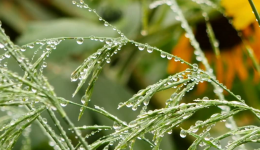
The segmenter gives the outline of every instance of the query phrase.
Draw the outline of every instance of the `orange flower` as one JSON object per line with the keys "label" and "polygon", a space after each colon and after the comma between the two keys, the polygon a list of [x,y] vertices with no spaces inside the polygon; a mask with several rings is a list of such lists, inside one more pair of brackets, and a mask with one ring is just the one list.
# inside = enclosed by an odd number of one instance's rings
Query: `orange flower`
{"label": "orange flower", "polygon": [[[243,55],[245,48],[245,44],[251,47],[254,53],[257,63],[260,58],[260,43],[256,41],[260,38],[260,29],[255,21],[255,19],[249,4],[247,0],[238,0],[234,1],[228,0],[222,0],[222,5],[225,7],[227,16],[234,18],[233,19],[234,28],[225,17],[221,16],[210,21],[215,35],[219,43],[220,57],[216,57],[209,41],[208,34],[207,36],[205,22],[198,23],[194,30],[195,30],[195,36],[206,56],[210,64],[215,67],[217,79],[221,82],[225,84],[227,88],[231,88],[233,81],[236,75],[242,81],[246,80],[248,76],[247,67],[253,65],[252,60],[244,61]],[[194,49],[190,44],[189,39],[182,35],[179,40],[178,44],[173,48],[172,54],[180,57],[187,61],[191,62]],[[173,60],[170,60],[168,67],[168,72],[173,73],[184,70],[187,66],[183,64],[179,64]],[[205,91],[206,86],[204,82],[204,84],[199,84],[198,90],[201,94],[201,92]],[[255,70],[255,81],[259,81],[259,75]],[[238,32],[235,30],[241,30],[241,37],[238,36]],[[260,2],[257,2],[257,8],[260,8]],[[202,63],[199,67],[203,68]]]}

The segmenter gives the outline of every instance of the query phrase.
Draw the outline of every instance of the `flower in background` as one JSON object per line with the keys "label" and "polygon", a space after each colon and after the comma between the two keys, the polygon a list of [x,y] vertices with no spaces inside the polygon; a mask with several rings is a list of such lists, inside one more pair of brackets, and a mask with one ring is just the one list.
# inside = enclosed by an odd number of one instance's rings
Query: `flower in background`
{"label": "flower in background", "polygon": [[[226,88],[231,88],[233,81],[236,76],[242,81],[246,80],[248,76],[247,67],[252,66],[253,64],[251,59],[245,60],[244,61],[245,45],[247,45],[252,48],[254,55],[256,58],[257,64],[260,57],[260,42],[257,42],[257,39],[260,39],[260,29],[256,21],[255,17],[249,4],[247,0],[238,0],[234,1],[230,0],[222,0],[221,4],[225,9],[226,16],[232,18],[233,26],[231,25],[229,20],[225,17],[221,15],[210,20],[210,23],[213,29],[215,36],[219,43],[220,57],[216,57],[210,43],[208,36],[206,32],[206,22],[199,22],[194,29],[195,33],[195,38],[199,43],[207,58],[209,63],[213,65],[216,71],[216,75],[218,80],[223,83],[228,87]],[[180,57],[187,61],[191,62],[193,58],[193,52],[194,50],[190,43],[189,39],[182,35],[179,40],[179,41],[172,51],[172,54]],[[183,64],[181,65],[171,59],[168,66],[168,72],[173,73],[184,70],[187,66]],[[198,92],[202,92],[205,91],[206,85],[205,83],[198,85]],[[259,81],[259,74],[255,70],[255,82]],[[258,10],[260,10],[260,1],[257,1],[255,4]],[[199,67],[203,68],[202,63]],[[195,58],[199,61],[200,58]],[[238,36],[239,33],[242,36]]]}

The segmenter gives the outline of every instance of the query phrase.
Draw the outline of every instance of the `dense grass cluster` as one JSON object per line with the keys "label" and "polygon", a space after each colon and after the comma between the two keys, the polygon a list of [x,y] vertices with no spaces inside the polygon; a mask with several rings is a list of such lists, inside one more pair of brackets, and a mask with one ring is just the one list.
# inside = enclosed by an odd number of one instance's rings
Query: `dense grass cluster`
{"label": "dense grass cluster", "polygon": [[[152,150],[160,150],[160,144],[165,134],[171,134],[173,128],[180,128],[181,123],[193,116],[197,111],[212,107],[219,107],[221,112],[214,114],[205,120],[197,120],[195,124],[188,129],[181,129],[180,136],[184,139],[188,134],[195,139],[188,149],[198,149],[198,147],[205,149],[209,149],[213,147],[220,150],[225,149],[231,150],[236,148],[247,149],[243,144],[250,142],[260,142],[260,128],[254,125],[237,127],[236,123],[233,118],[234,115],[242,111],[251,111],[260,120],[260,110],[249,107],[240,96],[233,93],[222,84],[217,81],[212,69],[194,36],[192,30],[175,0],[164,0],[155,2],[150,5],[153,9],[164,4],[169,6],[178,17],[181,25],[195,50],[195,54],[206,68],[205,70],[200,69],[197,64],[192,64],[178,57],[150,45],[137,42],[127,38],[122,32],[98,15],[96,11],[85,4],[83,0],[71,2],[80,9],[87,9],[97,17],[105,26],[110,28],[118,33],[118,37],[114,38],[110,37],[97,37],[93,36],[83,37],[64,37],[38,40],[32,43],[21,46],[14,44],[5,33],[3,28],[0,29],[0,99],[0,109],[7,114],[0,118],[0,149],[12,149],[16,143],[19,137],[23,137],[23,150],[29,149],[30,145],[30,129],[33,122],[37,122],[48,137],[51,142],[54,149],[60,150],[75,149],[86,150],[95,149],[102,147],[106,150],[110,147],[118,150],[126,148],[134,149],[134,145],[137,140],[142,140],[150,144]],[[118,104],[118,109],[124,107],[128,107],[135,111],[138,107],[142,107],[140,113],[135,119],[128,123],[122,120],[97,105],[93,108],[87,106],[91,98],[95,84],[105,64],[112,62],[113,56],[123,51],[126,44],[132,44],[137,47],[136,49],[150,53],[159,53],[158,57],[169,60],[174,59],[190,66],[186,70],[167,77],[141,90],[135,94],[127,101]],[[71,82],[78,82],[78,86],[73,94],[74,97],[87,81],[88,86],[81,100],[82,104],[79,104],[56,95],[53,88],[43,74],[44,69],[47,65],[46,58],[51,56],[51,54],[61,42],[65,42],[68,40],[75,40],[80,46],[85,40],[89,40],[101,42],[103,46],[83,61],[81,65],[72,72],[71,77]],[[77,119],[81,119],[85,109],[89,109],[106,117],[114,122],[114,126],[102,125],[97,125],[76,127],[69,117],[64,109],[68,105],[73,105],[80,106],[80,113]],[[215,93],[219,99],[209,99],[207,96],[202,99],[196,99],[191,103],[182,103],[182,98],[197,85],[203,82],[208,82],[212,84]],[[148,110],[147,106],[155,93],[171,88],[177,89],[166,102],[165,108],[153,110]],[[88,129],[94,129],[93,134],[102,130],[111,130],[111,133],[91,143],[85,139],[92,135],[83,136],[80,130],[86,130]],[[210,135],[211,128],[217,123],[223,123],[229,131],[221,135],[214,137]],[[18,66],[23,70],[23,74],[19,74],[12,71],[9,67],[7,59],[14,58]],[[208,22],[207,29],[213,48],[218,53],[218,45],[213,32]],[[55,132],[45,119],[40,114],[46,110],[54,122],[58,132]],[[64,121],[76,137],[78,144],[72,143],[65,128],[61,125],[60,121]],[[27,50],[37,47],[37,52],[42,54],[38,57],[34,54],[33,58],[29,58],[23,53]],[[198,2],[201,7],[217,7],[211,2],[206,0]],[[224,98],[223,91],[225,91],[233,96],[236,101],[229,101]],[[226,138],[231,138],[227,144],[221,141]],[[202,13],[207,22],[208,16],[206,12]],[[113,100],[108,98],[108,102]],[[148,136],[150,133],[154,137]]]}

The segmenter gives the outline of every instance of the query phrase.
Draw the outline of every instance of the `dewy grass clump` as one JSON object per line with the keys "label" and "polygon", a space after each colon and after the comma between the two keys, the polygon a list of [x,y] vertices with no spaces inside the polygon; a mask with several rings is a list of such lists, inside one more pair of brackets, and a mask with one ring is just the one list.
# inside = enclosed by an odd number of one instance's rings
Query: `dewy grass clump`
{"label": "dewy grass clump", "polygon": [[[23,149],[30,149],[30,129],[33,122],[37,122],[48,137],[53,148],[59,150],[75,149],[88,150],[102,148],[105,150],[112,148],[117,150],[126,148],[133,149],[137,140],[141,140],[150,145],[151,149],[158,150],[165,134],[172,134],[174,128],[181,128],[180,137],[185,138],[190,135],[194,140],[188,149],[208,149],[213,148],[222,150],[225,149],[231,150],[236,148],[247,149],[243,144],[250,142],[258,143],[260,138],[260,130],[258,126],[251,125],[247,126],[237,127],[236,123],[233,118],[234,115],[243,111],[250,111],[260,120],[260,110],[248,106],[240,96],[234,94],[223,85],[217,81],[212,69],[198,43],[195,38],[191,28],[185,18],[181,9],[175,0],[166,0],[156,1],[151,4],[149,8],[155,8],[165,4],[175,13],[181,23],[181,27],[187,32],[186,36],[190,39],[191,43],[195,50],[195,54],[207,69],[205,71],[199,68],[197,64],[192,64],[178,57],[150,45],[142,43],[129,39],[119,30],[110,24],[97,14],[96,10],[90,8],[83,0],[72,1],[73,4],[82,9],[87,9],[92,13],[106,26],[117,32],[119,36],[117,38],[107,37],[96,37],[92,36],[84,37],[63,37],[39,40],[22,46],[15,45],[5,33],[3,28],[0,29],[0,48],[1,52],[0,59],[0,106],[2,111],[7,115],[0,118],[0,149],[12,149],[17,142],[19,137],[23,136]],[[130,99],[118,104],[118,109],[126,106],[135,111],[142,105],[140,114],[134,119],[128,123],[120,119],[99,106],[95,105],[94,108],[88,107],[93,91],[95,85],[102,70],[104,65],[111,62],[113,56],[123,51],[126,44],[133,44],[137,50],[153,53],[159,52],[158,57],[165,59],[179,61],[190,66],[186,70],[167,77],[141,90],[132,96]],[[104,45],[84,60],[71,74],[71,82],[78,82],[78,86],[72,96],[74,97],[87,81],[88,86],[79,104],[56,95],[53,88],[43,74],[44,68],[48,67],[46,60],[61,42],[64,42],[68,40],[74,40],[80,46],[86,40],[91,40],[100,42]],[[114,122],[113,126],[103,125],[87,125],[76,127],[69,117],[64,109],[68,105],[80,106],[78,120],[80,120],[83,114],[85,109],[101,114]],[[206,97],[202,99],[196,99],[190,103],[182,103],[183,98],[187,92],[191,91],[194,87],[203,82],[208,82],[212,84],[218,99],[210,99]],[[166,102],[165,108],[150,110],[147,107],[152,97],[158,92],[173,88],[175,90]],[[197,112],[212,107],[220,107],[219,112],[204,120],[197,120],[195,124],[185,129],[179,126],[185,121],[190,118]],[[216,123],[224,123],[228,131],[221,135],[216,136],[209,133]],[[12,57],[23,71],[23,76],[12,71],[6,62]],[[92,142],[88,142],[87,138],[102,130],[109,130],[112,132]],[[210,25],[208,21],[207,30],[213,46],[218,54],[218,45]],[[76,137],[76,144],[72,139],[60,122],[60,116]],[[55,124],[56,130],[54,131],[47,120],[41,116],[43,111],[46,111]],[[26,57],[24,51],[37,47],[34,55],[30,58]],[[226,100],[223,94],[223,90],[229,93],[237,101],[230,101]],[[206,1],[200,1],[201,8],[206,7],[211,7],[213,3]],[[92,132],[84,137],[82,131],[91,129],[97,130]],[[221,141],[227,138],[230,140],[227,144]],[[208,17],[205,11],[204,14],[206,22]],[[38,59],[36,53],[42,52]],[[113,99],[106,98],[111,102]],[[17,115],[9,115],[13,113]]]}

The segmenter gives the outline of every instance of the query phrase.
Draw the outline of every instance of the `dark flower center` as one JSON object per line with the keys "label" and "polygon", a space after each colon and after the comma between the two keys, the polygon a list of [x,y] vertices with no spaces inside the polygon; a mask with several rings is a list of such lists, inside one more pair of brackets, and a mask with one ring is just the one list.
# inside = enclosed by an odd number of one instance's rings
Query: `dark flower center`
{"label": "dark flower center", "polygon": [[[241,39],[238,35],[238,33],[234,28],[229,22],[228,19],[223,16],[221,16],[210,20],[210,23],[214,32],[215,36],[219,43],[219,49],[223,51],[234,47],[235,46],[241,43]],[[202,50],[206,51],[208,50],[212,50],[212,47],[210,43],[209,38],[206,32],[206,23],[204,22],[200,22],[202,23],[197,24],[195,33],[195,37],[196,39],[199,43],[202,49]]]}

